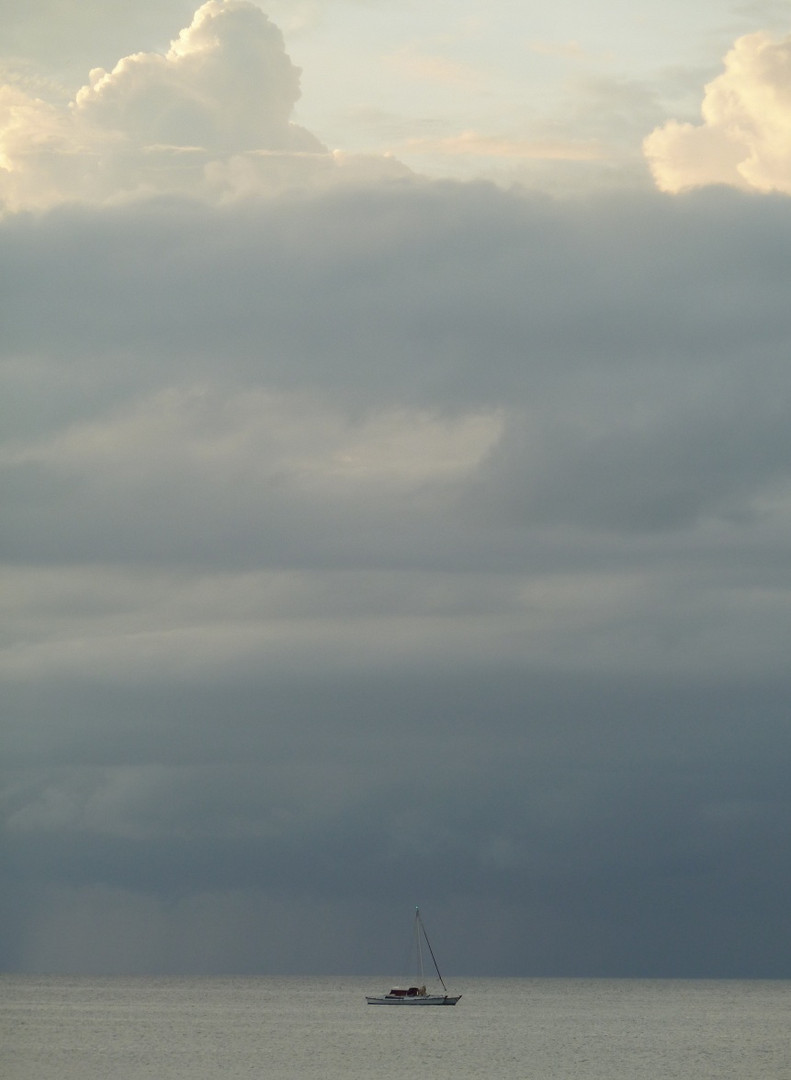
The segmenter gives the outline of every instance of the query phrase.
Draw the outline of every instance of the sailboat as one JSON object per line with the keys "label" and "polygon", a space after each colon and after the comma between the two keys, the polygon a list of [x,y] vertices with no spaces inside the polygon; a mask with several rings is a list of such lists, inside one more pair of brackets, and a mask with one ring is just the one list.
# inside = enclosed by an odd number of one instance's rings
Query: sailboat
{"label": "sailboat", "polygon": [[[462,995],[450,995],[439,970],[437,962],[420,915],[419,908],[415,908],[414,933],[418,966],[418,978],[417,985],[393,988],[386,994],[379,996],[366,996],[367,1004],[418,1005],[440,1005],[455,1006]],[[423,955],[423,945],[425,941],[436,973],[444,993],[430,993],[425,986]]]}

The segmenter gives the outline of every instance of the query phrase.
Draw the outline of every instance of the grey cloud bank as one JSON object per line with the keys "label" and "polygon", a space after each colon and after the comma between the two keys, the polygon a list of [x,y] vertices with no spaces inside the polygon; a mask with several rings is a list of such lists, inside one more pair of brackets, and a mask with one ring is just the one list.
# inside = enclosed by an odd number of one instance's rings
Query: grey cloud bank
{"label": "grey cloud bank", "polygon": [[2,358],[3,795],[5,860],[3,967],[27,971],[377,971],[397,968],[410,907],[420,901],[455,971],[515,974],[787,976],[789,677],[787,673],[789,529],[789,201],[711,189],[675,199],[653,194],[562,202],[482,185],[404,181],[211,207],[174,197],[100,209],[68,207],[0,222]]}

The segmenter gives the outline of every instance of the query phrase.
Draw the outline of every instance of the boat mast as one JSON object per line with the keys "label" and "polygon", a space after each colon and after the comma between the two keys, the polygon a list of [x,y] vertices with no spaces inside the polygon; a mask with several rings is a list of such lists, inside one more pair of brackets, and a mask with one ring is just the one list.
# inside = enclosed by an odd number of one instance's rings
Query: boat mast
{"label": "boat mast", "polygon": [[420,986],[424,984],[424,967],[422,950],[421,929],[422,925],[417,905],[415,911],[415,938],[417,954],[419,979]]}
{"label": "boat mast", "polygon": [[421,945],[420,943],[421,931],[427,945],[439,980],[446,994],[448,993],[447,987],[442,977],[428,936],[419,914],[419,910],[416,906],[416,923],[418,942],[418,953],[420,966],[421,982],[423,978],[423,966]]}

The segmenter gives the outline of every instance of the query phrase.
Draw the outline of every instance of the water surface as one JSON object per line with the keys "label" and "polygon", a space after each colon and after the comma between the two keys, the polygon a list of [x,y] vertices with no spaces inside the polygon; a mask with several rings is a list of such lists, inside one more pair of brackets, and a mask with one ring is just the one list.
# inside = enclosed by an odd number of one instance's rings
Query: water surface
{"label": "water surface", "polygon": [[345,1080],[419,1076],[437,1080],[710,1080],[791,1080],[788,1028],[791,1005],[791,981],[746,981],[454,979],[451,989],[464,995],[456,1008],[367,1007],[364,996],[387,988],[387,978],[94,978],[2,976],[0,980],[0,1075],[5,1080],[213,1080],[258,1077],[280,1080]]}

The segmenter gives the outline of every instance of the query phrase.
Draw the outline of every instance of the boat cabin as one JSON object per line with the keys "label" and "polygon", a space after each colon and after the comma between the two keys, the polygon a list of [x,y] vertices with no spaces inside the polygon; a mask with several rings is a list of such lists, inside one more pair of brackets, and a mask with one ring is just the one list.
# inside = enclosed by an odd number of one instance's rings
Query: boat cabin
{"label": "boat cabin", "polygon": [[418,987],[415,986],[407,988],[392,988],[387,995],[389,997],[408,997],[427,996],[427,991],[425,985]]}

